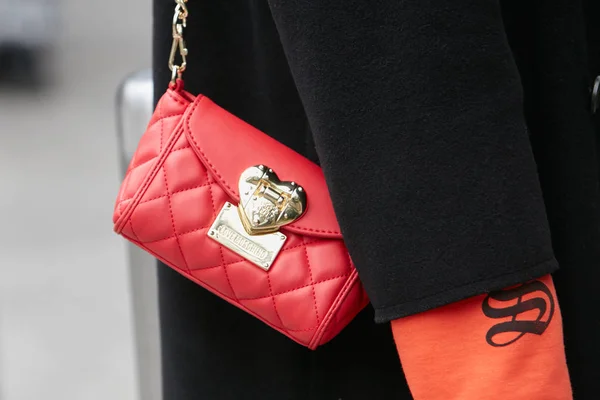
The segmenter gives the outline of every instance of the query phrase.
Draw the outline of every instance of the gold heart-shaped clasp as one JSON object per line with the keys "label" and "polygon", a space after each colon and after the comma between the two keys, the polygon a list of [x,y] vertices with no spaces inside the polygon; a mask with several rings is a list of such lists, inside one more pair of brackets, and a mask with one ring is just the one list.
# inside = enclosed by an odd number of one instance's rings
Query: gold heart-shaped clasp
{"label": "gold heart-shaped clasp", "polygon": [[263,165],[249,167],[241,174],[239,182],[240,203],[238,209],[239,216],[244,227],[248,234],[255,235],[276,232],[279,228],[296,220],[302,215],[306,208],[306,194],[303,188],[294,182],[281,182],[273,170]]}
{"label": "gold heart-shaped clasp", "polygon": [[240,200],[238,207],[229,202],[225,203],[207,233],[210,238],[248,260],[266,271],[270,269],[286,241],[287,237],[283,232],[278,232],[279,228],[296,220],[306,211],[306,194],[303,188],[294,182],[281,182],[273,170],[263,165],[259,165],[248,168],[241,174],[239,182]]}

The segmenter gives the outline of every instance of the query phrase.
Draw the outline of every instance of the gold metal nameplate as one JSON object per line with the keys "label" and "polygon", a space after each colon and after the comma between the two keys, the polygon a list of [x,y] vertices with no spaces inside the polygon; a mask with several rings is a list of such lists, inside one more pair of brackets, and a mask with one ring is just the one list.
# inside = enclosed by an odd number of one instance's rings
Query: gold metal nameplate
{"label": "gold metal nameplate", "polygon": [[252,235],[248,234],[243,226],[238,213],[238,209],[231,203],[227,202],[218,214],[217,218],[211,227],[208,233],[210,237],[229,249],[267,271],[270,268],[286,240],[287,236],[279,232],[260,235]]}
{"label": "gold metal nameplate", "polygon": [[287,238],[284,234],[278,231],[280,227],[295,221],[302,215],[306,208],[306,195],[302,187],[294,182],[284,182],[280,181],[274,171],[263,165],[249,167],[241,175],[239,183],[240,197],[240,203],[238,207],[228,202],[223,206],[208,233],[209,237],[253,263],[266,271],[272,266]]}

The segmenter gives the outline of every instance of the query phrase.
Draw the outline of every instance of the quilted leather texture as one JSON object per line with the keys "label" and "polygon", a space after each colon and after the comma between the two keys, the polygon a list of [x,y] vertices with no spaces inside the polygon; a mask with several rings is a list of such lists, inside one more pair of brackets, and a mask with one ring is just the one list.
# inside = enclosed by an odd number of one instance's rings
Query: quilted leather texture
{"label": "quilted leather texture", "polygon": [[[132,159],[116,200],[113,219],[115,231],[201,286],[256,317],[311,350],[335,337],[368,302],[351,260],[339,233],[329,198],[320,191],[312,196],[308,188],[318,188],[324,185],[321,171],[316,165],[237,118],[202,96],[195,97],[179,89],[169,89],[161,99]],[[243,155],[253,153],[251,146],[258,146],[256,154],[268,160],[260,162],[274,169],[283,180],[295,180],[307,189],[309,209],[314,209],[310,218],[301,217],[293,227],[281,228],[289,238],[271,268],[266,272],[207,237],[207,231],[225,202],[238,203],[237,184],[231,181],[254,160]],[[226,160],[227,153],[221,149],[234,149]],[[245,144],[244,138],[254,138]]]}

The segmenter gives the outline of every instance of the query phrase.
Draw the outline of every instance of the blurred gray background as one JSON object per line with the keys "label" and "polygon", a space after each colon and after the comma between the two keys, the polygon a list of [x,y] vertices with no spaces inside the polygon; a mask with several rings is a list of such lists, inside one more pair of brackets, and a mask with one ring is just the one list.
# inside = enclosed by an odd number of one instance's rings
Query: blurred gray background
{"label": "blurred gray background", "polygon": [[[150,66],[151,22],[151,0],[101,1],[0,0],[0,43],[12,34],[24,48],[39,40],[46,50],[41,73],[47,81],[41,89],[28,87],[40,77],[28,70],[31,59],[17,58],[18,83],[14,84],[14,65],[0,64],[0,125],[0,400],[113,400],[138,398],[134,353],[133,324],[124,241],[112,232],[112,208],[120,180],[115,129],[115,93],[120,82],[130,73]],[[55,29],[44,25],[42,13],[54,13]],[[19,13],[28,14],[30,19],[18,20]],[[44,11],[36,11],[36,3],[43,3]]]}

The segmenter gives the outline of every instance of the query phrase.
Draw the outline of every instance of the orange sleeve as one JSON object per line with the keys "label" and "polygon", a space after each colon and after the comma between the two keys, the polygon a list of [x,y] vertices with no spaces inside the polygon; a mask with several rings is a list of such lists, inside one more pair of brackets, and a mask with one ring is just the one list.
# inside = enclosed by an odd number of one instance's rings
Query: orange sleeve
{"label": "orange sleeve", "polygon": [[408,317],[392,321],[393,334],[409,386],[415,400],[570,400],[572,396],[564,349],[560,310],[551,276],[497,292],[472,298]]}

